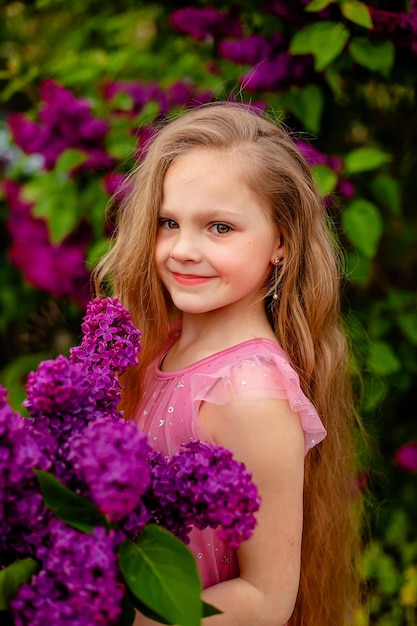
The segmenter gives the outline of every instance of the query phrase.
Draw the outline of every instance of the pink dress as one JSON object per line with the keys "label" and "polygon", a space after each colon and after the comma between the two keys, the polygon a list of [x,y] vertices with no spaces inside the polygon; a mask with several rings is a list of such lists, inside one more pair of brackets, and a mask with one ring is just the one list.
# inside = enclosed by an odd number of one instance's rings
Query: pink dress
{"label": "pink dress", "polygon": [[[154,448],[169,456],[175,453],[183,443],[196,439],[211,441],[198,422],[199,407],[203,401],[221,405],[227,402],[229,388],[235,396],[252,400],[269,397],[287,399],[293,411],[299,414],[304,432],[305,444],[305,453],[325,437],[326,431],[314,407],[301,390],[297,374],[288,362],[285,352],[272,341],[264,338],[252,339],[205,358],[183,369],[171,372],[161,372],[160,365],[164,356],[180,334],[178,325],[163,352],[150,368],[145,385],[146,390],[141,400],[135,418],[141,430],[148,434],[149,441]],[[195,528],[191,531],[189,547],[195,556],[204,588],[239,575],[236,553],[217,537],[216,530],[208,529],[201,531]]]}

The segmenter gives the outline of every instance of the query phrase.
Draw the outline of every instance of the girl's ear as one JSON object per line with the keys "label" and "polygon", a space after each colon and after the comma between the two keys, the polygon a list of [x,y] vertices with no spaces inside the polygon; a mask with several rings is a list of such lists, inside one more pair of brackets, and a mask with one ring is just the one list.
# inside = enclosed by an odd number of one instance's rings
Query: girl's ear
{"label": "girl's ear", "polygon": [[279,233],[278,238],[277,245],[274,247],[273,251],[273,255],[271,258],[271,262],[273,265],[277,265],[277,260],[278,258],[281,263],[285,256],[285,251],[286,253],[284,239],[281,233],[280,235]]}

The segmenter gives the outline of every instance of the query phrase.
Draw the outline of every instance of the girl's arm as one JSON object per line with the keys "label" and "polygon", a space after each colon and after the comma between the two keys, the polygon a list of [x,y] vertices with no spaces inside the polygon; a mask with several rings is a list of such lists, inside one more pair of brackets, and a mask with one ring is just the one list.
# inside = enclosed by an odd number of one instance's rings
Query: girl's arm
{"label": "girl's arm", "polygon": [[251,539],[242,543],[238,553],[240,577],[211,587],[204,591],[203,598],[223,611],[223,615],[210,617],[207,621],[207,626],[269,626],[279,626],[285,624],[293,611],[299,585],[302,524],[303,481],[304,475],[304,437],[299,416],[292,412],[286,400],[268,399],[249,401],[230,397],[228,404],[220,407],[206,402],[200,410],[200,422],[217,443],[231,450],[237,460],[244,462],[258,488],[261,499],[261,506],[257,516],[258,524]]}
{"label": "girl's arm", "polygon": [[[242,400],[231,396],[227,405],[221,406],[203,402],[199,415],[202,425],[215,442],[232,451],[235,459],[244,462],[258,488],[262,501],[257,517],[258,524],[251,539],[242,543],[238,551],[240,577],[217,584],[203,591],[204,600],[218,607],[224,613],[203,620],[204,626],[283,626],[291,616],[297,595],[300,571],[304,461],[304,438],[299,416],[292,412],[286,400],[266,399],[254,401]],[[146,626],[157,624],[138,615],[134,626]]]}

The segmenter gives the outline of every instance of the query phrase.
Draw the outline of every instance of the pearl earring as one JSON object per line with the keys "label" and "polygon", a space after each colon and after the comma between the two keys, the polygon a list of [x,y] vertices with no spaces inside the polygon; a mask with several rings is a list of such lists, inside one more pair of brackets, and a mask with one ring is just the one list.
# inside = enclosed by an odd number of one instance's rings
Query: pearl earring
{"label": "pearl earring", "polygon": [[279,296],[278,295],[277,291],[278,275],[278,266],[281,265],[282,261],[283,261],[283,257],[276,257],[274,260],[274,266],[275,264],[274,273],[274,291],[272,297],[274,301],[277,301]]}

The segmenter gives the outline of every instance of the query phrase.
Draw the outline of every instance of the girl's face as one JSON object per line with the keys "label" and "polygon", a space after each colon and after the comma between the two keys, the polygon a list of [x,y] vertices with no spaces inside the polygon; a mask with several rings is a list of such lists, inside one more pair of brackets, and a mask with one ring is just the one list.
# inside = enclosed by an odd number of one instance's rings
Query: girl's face
{"label": "girl's face", "polygon": [[155,251],[155,259],[157,271],[175,306],[184,313],[199,314],[222,310],[241,312],[243,306],[249,306],[259,301],[259,297],[273,267],[274,259],[283,256],[283,247],[279,244],[280,237],[267,212],[255,194],[246,184],[240,168],[233,165],[233,160],[239,158],[236,153],[231,154],[201,149],[195,149],[175,162],[168,170],[163,185],[163,200],[160,212]]}

